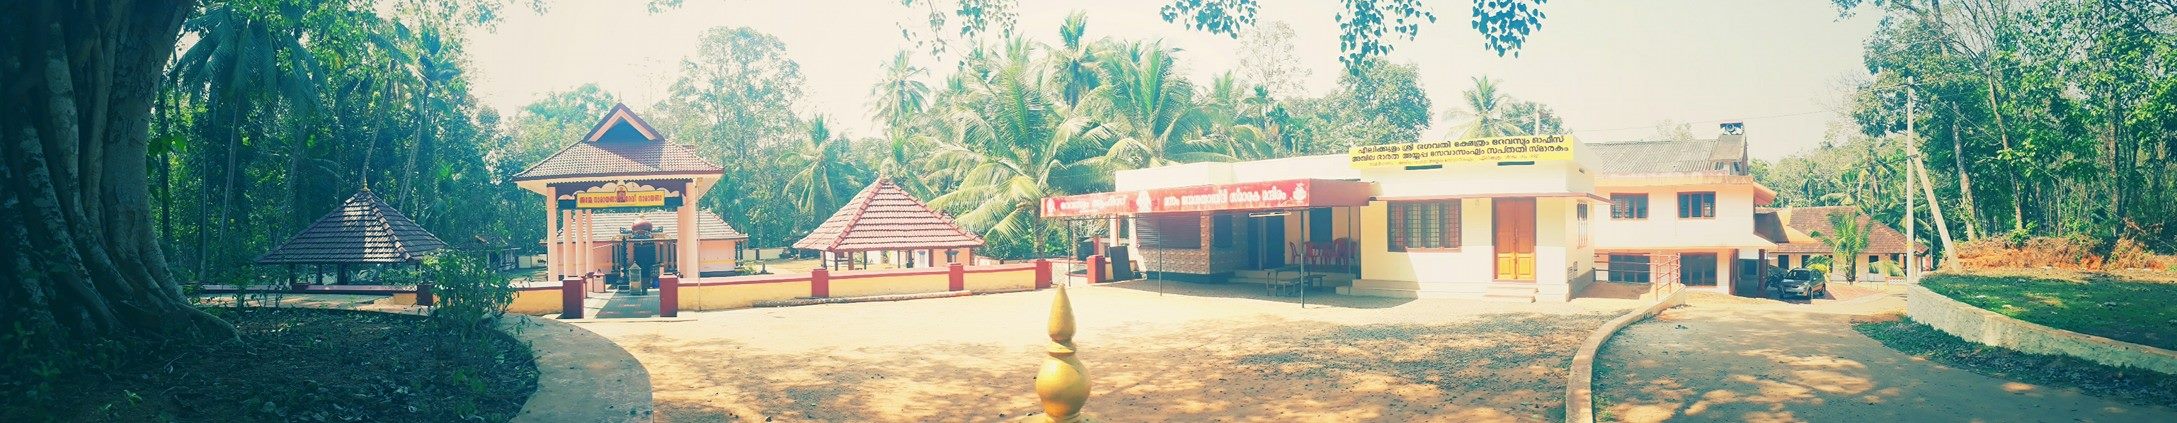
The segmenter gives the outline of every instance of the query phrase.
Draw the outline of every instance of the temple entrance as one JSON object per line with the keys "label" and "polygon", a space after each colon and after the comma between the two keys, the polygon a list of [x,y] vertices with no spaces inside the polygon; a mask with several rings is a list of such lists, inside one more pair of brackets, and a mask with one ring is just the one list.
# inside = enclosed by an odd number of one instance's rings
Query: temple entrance
{"label": "temple entrance", "polygon": [[1535,281],[1536,204],[1533,198],[1500,198],[1492,201],[1494,218],[1494,238],[1496,279],[1507,281]]}

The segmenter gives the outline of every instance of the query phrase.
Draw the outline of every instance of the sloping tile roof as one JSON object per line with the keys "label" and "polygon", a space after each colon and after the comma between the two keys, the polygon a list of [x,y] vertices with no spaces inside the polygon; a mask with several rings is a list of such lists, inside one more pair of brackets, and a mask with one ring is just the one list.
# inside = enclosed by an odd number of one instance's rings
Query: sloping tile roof
{"label": "sloping tile roof", "polygon": [[277,247],[256,259],[259,264],[401,263],[417,260],[422,254],[444,248],[446,244],[365,189],[357,193],[334,210]]}
{"label": "sloping tile roof", "polygon": [[1775,213],[1785,226],[1785,232],[1788,242],[1778,242],[1777,253],[1831,254],[1831,250],[1818,235],[1832,232],[1830,216],[1834,214],[1847,213],[1857,218],[1862,226],[1868,228],[1868,245],[1864,253],[1871,254],[1904,254],[1910,244],[1902,233],[1884,224],[1877,222],[1854,207],[1846,206],[1830,206],[1826,207],[1802,207],[1775,209]]}
{"label": "sloping tile roof", "polygon": [[806,237],[794,244],[795,248],[829,251],[858,251],[960,248],[978,247],[984,245],[983,239],[958,227],[951,219],[931,209],[888,179],[879,179],[860,193]]}
{"label": "sloping tile roof", "polygon": [[[597,212],[592,219],[592,240],[600,242],[615,241],[619,235],[619,231],[630,227],[638,216],[644,216],[642,212]],[[696,214],[698,222],[698,235],[701,240],[744,240],[748,238],[717,215],[710,212],[699,210]],[[645,216],[653,225],[653,239],[677,239],[677,217],[672,212],[657,212]]]}
{"label": "sloping tile roof", "polygon": [[1591,171],[1604,176],[1735,174],[1728,170],[1714,168],[1717,161],[1743,161],[1745,144],[1743,135],[1724,135],[1716,139],[1702,140],[1612,142],[1604,143],[1584,143],[1578,147],[1586,152],[1584,165]]}
{"label": "sloping tile roof", "polygon": [[690,148],[667,141],[662,135],[652,136],[658,132],[632,113],[623,104],[615,106],[590,134],[516,175],[515,180],[527,180],[587,176],[693,173],[723,173],[722,168],[703,159]]}

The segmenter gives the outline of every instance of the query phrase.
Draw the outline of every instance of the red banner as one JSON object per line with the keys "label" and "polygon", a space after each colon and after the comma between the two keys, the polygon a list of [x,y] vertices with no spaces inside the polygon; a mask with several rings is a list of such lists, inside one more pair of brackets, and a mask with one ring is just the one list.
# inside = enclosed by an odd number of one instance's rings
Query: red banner
{"label": "red banner", "polygon": [[1043,198],[1041,213],[1044,218],[1238,210],[1290,209],[1296,208],[1365,205],[1369,197],[1369,183],[1355,181],[1301,179],[1275,181],[1193,186]]}

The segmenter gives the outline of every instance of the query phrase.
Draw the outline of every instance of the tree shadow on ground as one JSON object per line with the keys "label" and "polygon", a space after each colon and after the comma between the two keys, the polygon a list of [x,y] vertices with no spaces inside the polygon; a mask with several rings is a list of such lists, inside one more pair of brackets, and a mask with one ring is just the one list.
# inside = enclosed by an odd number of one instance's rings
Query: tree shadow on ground
{"label": "tree shadow on ground", "polygon": [[[1080,347],[1094,385],[1088,409],[1108,421],[1540,421],[1561,419],[1564,374],[1575,346],[1610,314],[1552,315],[1519,313],[1470,316],[1454,323],[1345,325],[1268,316],[1196,321],[1174,329],[1120,328],[1117,334]],[[755,421],[1002,421],[1038,410],[1032,380],[1044,356],[1041,344],[926,343],[902,348],[831,348],[799,353],[782,353],[730,340],[690,342],[646,335],[622,340],[652,372],[661,422]]]}

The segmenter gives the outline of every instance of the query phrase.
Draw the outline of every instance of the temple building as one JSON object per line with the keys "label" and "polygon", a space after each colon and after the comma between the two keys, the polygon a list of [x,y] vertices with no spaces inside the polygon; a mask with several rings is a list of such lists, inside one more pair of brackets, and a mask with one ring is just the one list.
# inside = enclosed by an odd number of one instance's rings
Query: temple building
{"label": "temple building", "polygon": [[[626,225],[614,226],[622,219],[632,222],[631,213],[646,213],[664,231],[655,237],[660,250],[649,255],[660,259],[652,271],[694,279],[703,268],[733,268],[734,241],[742,240],[720,221],[716,226],[697,216],[716,217],[695,207],[704,195],[723,175],[723,169],[699,157],[691,148],[667,141],[666,136],[622,105],[615,105],[586,135],[513,177],[520,187],[544,196],[543,212],[546,216],[547,275],[552,281],[570,277],[602,277],[601,271],[618,267],[600,260],[610,255],[601,253]],[[693,239],[712,240],[711,233],[698,235],[698,228],[725,227],[715,234],[724,242],[679,242]]]}

